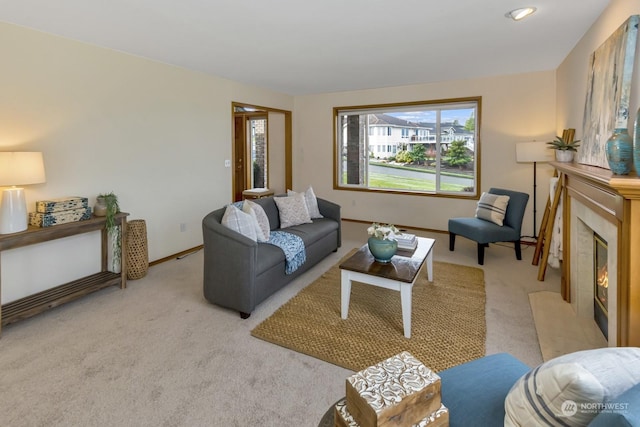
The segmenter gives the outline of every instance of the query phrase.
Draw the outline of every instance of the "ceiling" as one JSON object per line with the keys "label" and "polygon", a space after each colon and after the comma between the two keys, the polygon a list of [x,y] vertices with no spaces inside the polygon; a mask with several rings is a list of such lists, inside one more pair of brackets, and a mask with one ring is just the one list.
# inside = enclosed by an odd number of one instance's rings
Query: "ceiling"
{"label": "ceiling", "polygon": [[[89,43],[292,95],[298,95],[375,88],[556,69],[609,3],[605,0],[324,0],[317,1],[287,0],[239,1],[235,0],[0,0],[0,20]],[[538,9],[535,14],[519,22],[505,18],[506,11],[531,5]]]}

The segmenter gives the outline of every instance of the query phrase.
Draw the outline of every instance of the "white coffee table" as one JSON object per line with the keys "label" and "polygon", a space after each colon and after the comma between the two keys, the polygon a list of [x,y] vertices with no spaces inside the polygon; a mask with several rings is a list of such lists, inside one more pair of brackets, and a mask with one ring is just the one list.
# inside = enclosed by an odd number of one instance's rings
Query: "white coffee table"
{"label": "white coffee table", "polygon": [[400,251],[393,257],[389,263],[382,263],[375,261],[366,244],[347,260],[340,264],[341,274],[341,319],[347,319],[348,315],[352,281],[355,281],[400,292],[404,333],[405,338],[410,338],[411,332],[412,288],[425,263],[427,267],[427,277],[429,281],[433,281],[433,251],[434,239],[417,237],[418,241],[417,248],[413,251]]}

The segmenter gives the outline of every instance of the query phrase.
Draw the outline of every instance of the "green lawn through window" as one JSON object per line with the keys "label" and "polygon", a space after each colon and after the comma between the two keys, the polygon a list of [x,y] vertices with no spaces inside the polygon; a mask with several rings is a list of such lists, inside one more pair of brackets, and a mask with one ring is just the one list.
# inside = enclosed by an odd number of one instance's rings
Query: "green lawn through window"
{"label": "green lawn through window", "polygon": [[[379,188],[383,189],[387,188],[412,190],[417,191],[435,191],[435,180],[428,180],[404,177],[388,174],[372,173],[369,179],[369,188]],[[441,183],[441,191],[463,191],[465,187],[462,185]]]}

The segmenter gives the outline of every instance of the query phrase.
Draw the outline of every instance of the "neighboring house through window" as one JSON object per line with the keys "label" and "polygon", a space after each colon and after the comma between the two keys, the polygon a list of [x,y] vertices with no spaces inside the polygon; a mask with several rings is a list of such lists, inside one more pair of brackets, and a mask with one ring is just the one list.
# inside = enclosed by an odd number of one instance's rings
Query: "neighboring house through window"
{"label": "neighboring house through window", "polygon": [[481,97],[356,107],[334,107],[336,153],[334,173],[334,188],[339,189],[363,190],[470,197],[476,197],[479,186],[479,138]]}

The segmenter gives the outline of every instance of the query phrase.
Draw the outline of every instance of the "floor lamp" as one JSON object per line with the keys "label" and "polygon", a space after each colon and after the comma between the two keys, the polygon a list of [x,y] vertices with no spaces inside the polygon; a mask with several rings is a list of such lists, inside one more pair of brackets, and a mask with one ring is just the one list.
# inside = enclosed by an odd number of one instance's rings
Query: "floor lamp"
{"label": "floor lamp", "polygon": [[537,201],[536,196],[537,176],[536,166],[538,162],[545,162],[552,161],[554,157],[554,150],[548,148],[549,146],[544,142],[521,142],[516,144],[516,161],[519,163],[533,163],[533,238],[537,239],[536,223]]}

